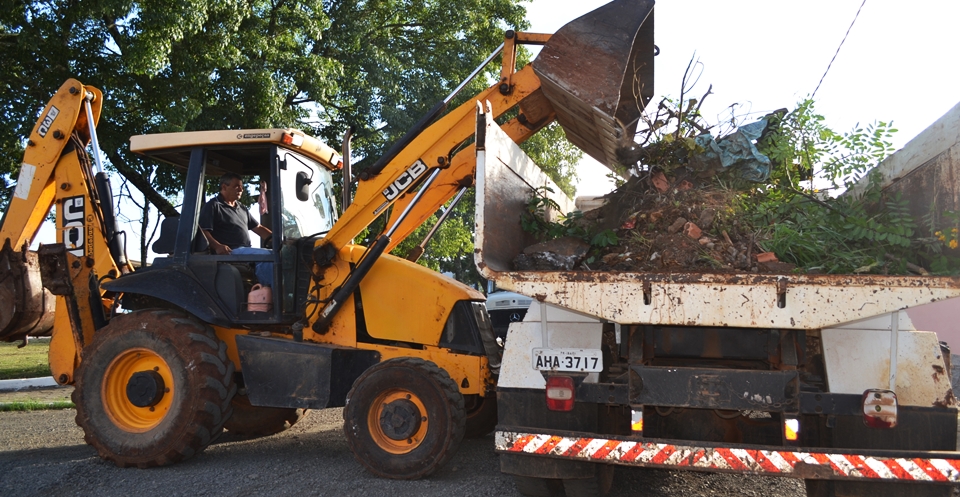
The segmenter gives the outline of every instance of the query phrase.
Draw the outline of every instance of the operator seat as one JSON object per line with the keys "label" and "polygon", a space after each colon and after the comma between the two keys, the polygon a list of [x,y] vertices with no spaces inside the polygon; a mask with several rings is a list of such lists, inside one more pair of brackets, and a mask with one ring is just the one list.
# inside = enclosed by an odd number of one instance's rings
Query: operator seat
{"label": "operator seat", "polygon": [[[164,218],[160,225],[159,236],[152,246],[153,253],[161,254],[166,254],[170,255],[174,252],[176,237],[180,220],[180,216]],[[193,242],[191,249],[191,253],[205,253],[210,249],[206,238],[198,227]]]}

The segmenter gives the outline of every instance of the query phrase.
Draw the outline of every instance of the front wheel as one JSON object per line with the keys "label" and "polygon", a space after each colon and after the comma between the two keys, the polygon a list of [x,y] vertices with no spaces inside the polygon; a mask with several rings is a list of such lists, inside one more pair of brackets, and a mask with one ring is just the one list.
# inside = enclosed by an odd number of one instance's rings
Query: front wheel
{"label": "front wheel", "polygon": [[77,409],[76,422],[83,429],[85,441],[96,449],[101,457],[122,467],[135,466],[143,468],[174,463],[191,457],[202,450],[221,433],[224,421],[231,415],[230,402],[235,393],[234,366],[227,358],[225,345],[209,327],[181,313],[167,310],[145,310],[113,317],[109,324],[97,332],[93,341],[83,352],[83,360],[77,371],[75,388],[72,397]]}
{"label": "front wheel", "polygon": [[348,443],[356,458],[366,469],[377,476],[396,479],[417,479],[429,475],[444,465],[455,453],[464,436],[465,419],[464,400],[456,384],[445,371],[433,363],[415,358],[400,358],[386,361],[371,367],[356,380],[348,396],[344,410],[344,429]]}

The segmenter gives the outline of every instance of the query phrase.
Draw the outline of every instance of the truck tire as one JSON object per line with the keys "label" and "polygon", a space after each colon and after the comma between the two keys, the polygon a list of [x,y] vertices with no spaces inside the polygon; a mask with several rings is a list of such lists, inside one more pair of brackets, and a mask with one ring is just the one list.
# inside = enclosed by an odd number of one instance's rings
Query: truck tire
{"label": "truck tire", "polygon": [[609,493],[612,486],[614,476],[615,466],[606,464],[596,464],[596,474],[592,478],[582,479],[563,479],[563,486],[567,497],[601,497]]}
{"label": "truck tire", "polygon": [[950,485],[916,484],[893,482],[863,482],[816,480],[805,480],[806,493],[808,497],[898,497],[902,496],[919,497],[949,497],[954,495],[954,487]]}
{"label": "truck tire", "polygon": [[480,438],[485,436],[493,431],[497,424],[498,418],[498,411],[496,394],[491,392],[482,398],[478,395],[470,395],[465,399],[466,405],[466,419],[465,438]]}
{"label": "truck tire", "polygon": [[541,478],[515,475],[513,475],[514,482],[518,492],[525,496],[532,497],[552,497],[562,495],[564,489],[562,481],[558,479]]}
{"label": "truck tire", "polygon": [[370,472],[379,477],[413,480],[427,476],[443,466],[456,452],[464,436],[465,422],[464,400],[456,384],[445,371],[433,363],[416,358],[397,358],[380,363],[366,370],[354,383],[343,410],[345,435],[355,458]]}
{"label": "truck tire", "polygon": [[109,324],[97,332],[91,344],[84,349],[72,397],[77,409],[76,422],[83,429],[85,441],[96,449],[100,457],[123,467],[136,466],[142,468],[171,464],[187,459],[200,452],[221,433],[224,421],[231,415],[231,401],[236,391],[233,363],[228,360],[225,345],[209,327],[175,310],[145,310],[114,317]]}
{"label": "truck tire", "polygon": [[245,439],[264,437],[279,433],[290,428],[304,416],[306,409],[290,408],[261,407],[251,405],[246,395],[235,395],[231,403],[233,414],[224,422],[224,428],[230,435]]}

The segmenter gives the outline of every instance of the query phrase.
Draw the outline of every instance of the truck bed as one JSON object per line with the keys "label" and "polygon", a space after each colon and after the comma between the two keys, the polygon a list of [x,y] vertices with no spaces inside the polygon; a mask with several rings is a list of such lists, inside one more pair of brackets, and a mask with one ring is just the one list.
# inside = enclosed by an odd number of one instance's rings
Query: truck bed
{"label": "truck bed", "polygon": [[789,329],[817,329],[960,296],[960,277],[920,276],[758,274],[684,273],[680,272],[640,273],[586,271],[514,271],[511,262],[525,247],[537,241],[520,227],[520,214],[536,188],[550,186],[556,192],[560,191],[496,124],[488,112],[478,115],[475,261],[482,275],[495,282],[499,288],[535,297],[539,300],[619,323],[695,326],[757,327]]}

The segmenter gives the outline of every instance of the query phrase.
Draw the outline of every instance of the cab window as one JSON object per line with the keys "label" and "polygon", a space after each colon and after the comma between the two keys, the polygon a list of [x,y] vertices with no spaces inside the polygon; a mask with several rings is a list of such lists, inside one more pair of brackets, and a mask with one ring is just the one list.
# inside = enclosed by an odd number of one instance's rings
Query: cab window
{"label": "cab window", "polygon": [[327,233],[337,220],[337,214],[333,191],[332,173],[314,161],[292,151],[278,148],[278,152],[281,166],[280,175],[281,206],[282,230],[285,239],[293,239]]}

